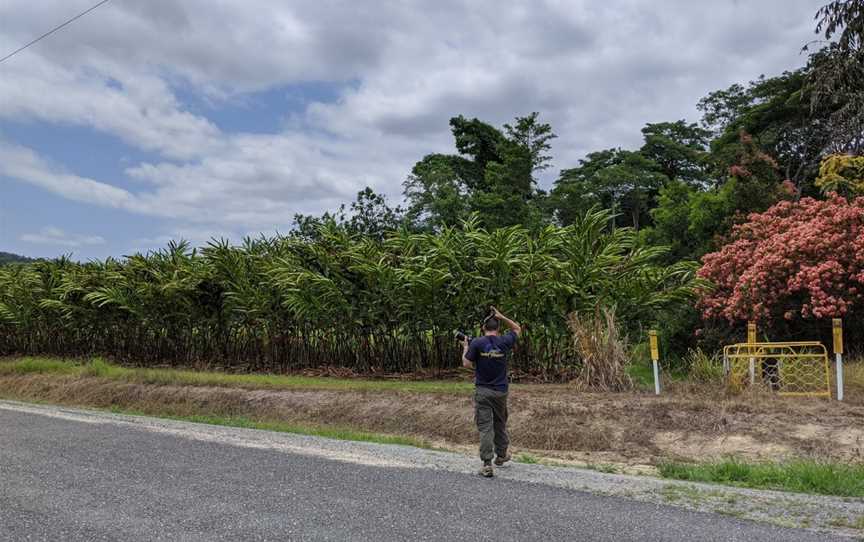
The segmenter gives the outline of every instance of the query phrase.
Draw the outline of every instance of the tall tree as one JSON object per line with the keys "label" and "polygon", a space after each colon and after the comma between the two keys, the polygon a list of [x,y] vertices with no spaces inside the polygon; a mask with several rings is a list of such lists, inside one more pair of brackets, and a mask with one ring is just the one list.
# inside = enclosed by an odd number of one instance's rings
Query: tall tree
{"label": "tall tree", "polygon": [[727,168],[725,181],[720,185],[706,189],[676,181],[668,183],[660,192],[657,208],[650,211],[655,225],[646,235],[648,242],[672,247],[668,256],[672,262],[682,258],[697,258],[714,249],[735,224],[744,220],[749,213],[763,211],[779,200],[793,198],[798,194],[790,183],[781,183],[777,162],[757,145],[752,137],[742,131],[734,148],[735,154],[729,160],[734,163]]}
{"label": "tall tree", "polygon": [[813,190],[812,183],[817,174],[820,159],[828,141],[829,111],[810,111],[806,89],[807,69],[801,69],[770,78],[760,78],[747,86],[733,85],[727,89],[711,93],[699,102],[698,107],[703,113],[703,124],[718,135],[711,143],[712,160],[714,164],[713,177],[722,182],[729,167],[733,166],[742,150],[740,134],[746,131],[760,149],[777,160],[780,174],[794,183],[798,189],[806,193]]}
{"label": "tall tree", "polygon": [[591,153],[574,168],[562,170],[552,194],[557,219],[564,224],[572,223],[589,208],[596,206],[612,210],[619,214],[615,221],[620,225],[627,225],[639,229],[650,220],[649,211],[660,188],[668,180],[657,163],[638,152],[616,149],[610,149]]}
{"label": "tall tree", "polygon": [[548,167],[550,142],[555,136],[550,125],[539,121],[538,112],[524,117],[517,117],[512,125],[505,123],[503,131],[477,119],[467,119],[462,116],[451,118],[450,123],[458,155],[429,154],[417,163],[403,185],[405,195],[409,203],[408,215],[423,226],[433,228],[455,224],[473,213],[478,213],[482,225],[493,228],[521,224],[531,227],[541,222],[540,201],[544,195],[536,186],[536,173]]}
{"label": "tall tree", "polygon": [[429,154],[413,167],[411,173],[403,184],[404,192],[408,206],[408,219],[423,229],[433,229],[437,227],[456,225],[469,215],[468,194],[468,185],[458,173],[462,158],[457,156],[438,154]]}
{"label": "tall tree", "polygon": [[828,111],[830,115],[828,127],[829,139],[826,151],[860,154],[864,153],[864,0],[835,0],[820,8],[816,15],[816,33],[821,35],[827,40],[834,40],[811,55],[808,67],[808,89],[810,93],[810,105],[813,112]]}
{"label": "tall tree", "polygon": [[660,171],[669,179],[678,179],[691,184],[704,182],[708,174],[708,158],[707,147],[711,133],[707,129],[699,127],[696,123],[687,124],[683,119],[675,122],[649,123],[641,130],[645,141],[640,151],[643,156],[655,162],[658,166]]}
{"label": "tall tree", "polygon": [[544,196],[543,192],[538,191],[535,173],[548,168],[552,157],[547,153],[551,147],[549,141],[556,137],[549,124],[538,122],[538,113],[534,112],[527,116],[515,118],[515,125],[504,124],[505,138],[498,144],[499,160],[486,163],[485,179],[488,190],[474,193],[472,199],[472,207],[481,213],[484,223],[490,227],[498,227],[516,225],[525,225],[532,228],[539,226],[541,220],[540,211],[534,199]]}
{"label": "tall tree", "polygon": [[470,120],[460,115],[450,119],[449,123],[455,140],[455,146],[459,154],[454,161],[455,170],[462,180],[470,190],[488,190],[489,186],[485,182],[485,174],[486,168],[489,163],[501,161],[500,148],[504,140],[504,136],[500,130],[476,118]]}

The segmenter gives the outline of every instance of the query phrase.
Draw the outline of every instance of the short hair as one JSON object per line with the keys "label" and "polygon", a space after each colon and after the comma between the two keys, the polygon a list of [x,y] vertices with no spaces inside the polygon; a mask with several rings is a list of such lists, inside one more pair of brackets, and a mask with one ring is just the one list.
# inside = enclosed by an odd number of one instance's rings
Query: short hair
{"label": "short hair", "polygon": [[498,319],[494,317],[490,317],[485,320],[483,324],[483,329],[486,331],[498,331],[500,327],[500,323]]}

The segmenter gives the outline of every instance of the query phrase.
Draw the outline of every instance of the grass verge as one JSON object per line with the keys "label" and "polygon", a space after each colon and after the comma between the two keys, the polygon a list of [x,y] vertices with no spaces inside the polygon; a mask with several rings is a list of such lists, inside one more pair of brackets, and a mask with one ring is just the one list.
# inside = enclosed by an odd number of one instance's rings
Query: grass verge
{"label": "grass verge", "polygon": [[291,424],[275,421],[263,421],[255,420],[244,417],[227,417],[204,415],[190,415],[184,416],[160,414],[117,408],[110,408],[109,412],[126,415],[155,417],[167,419],[212,425],[253,429],[321,437],[342,440],[409,446],[426,449],[434,449],[431,445],[422,440],[406,436],[380,434],[341,427],[314,426]]}
{"label": "grass verge", "polygon": [[[150,410],[138,410],[119,407],[103,408],[83,405],[67,405],[89,410],[107,412],[116,414],[164,419],[220,426],[263,430],[351,441],[409,446],[418,448],[434,450],[438,449],[424,440],[408,436],[376,433],[345,427],[314,425],[292,424],[269,420],[256,420],[246,417],[238,416],[182,415],[171,414]],[[0,395],[0,399],[39,405],[52,405],[52,403],[30,399],[23,400],[17,397]]]}
{"label": "grass verge", "polygon": [[793,461],[786,463],[747,463],[732,459],[712,463],[692,464],[669,462],[658,465],[659,474],[665,478],[714,483],[758,489],[766,489],[804,493],[856,498],[864,498],[864,465],[809,461]]}
{"label": "grass verge", "polygon": [[466,381],[424,381],[349,379],[287,375],[245,374],[234,374],[206,371],[192,371],[173,369],[150,369],[123,367],[95,358],[87,362],[68,361],[49,358],[31,358],[0,362],[0,374],[58,374],[76,376],[94,376],[131,383],[165,385],[229,387],[233,388],[278,390],[305,389],[351,391],[394,391],[398,392],[468,394],[473,390],[473,384]]}
{"label": "grass verge", "polygon": [[514,460],[519,463],[530,464],[536,464],[539,462],[538,458],[530,454],[526,453],[523,453],[516,456]]}

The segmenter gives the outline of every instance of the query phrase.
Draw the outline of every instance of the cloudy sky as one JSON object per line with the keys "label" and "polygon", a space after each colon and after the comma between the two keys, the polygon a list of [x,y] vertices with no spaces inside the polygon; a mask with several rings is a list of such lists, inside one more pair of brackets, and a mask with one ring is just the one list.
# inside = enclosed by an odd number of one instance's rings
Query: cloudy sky
{"label": "cloudy sky", "polygon": [[[554,171],[571,166],[588,152],[612,146],[636,147],[645,122],[699,118],[694,103],[707,92],[802,65],[801,46],[813,38],[813,16],[822,0],[677,0],[461,1],[112,0],[66,28],[0,64],[0,250],[45,257],[70,252],[81,260],[156,248],[175,237],[202,243],[213,236],[234,238],[289,229],[294,213],[317,213],[336,207],[367,185],[398,202],[406,173],[424,154],[452,149],[447,119],[459,113],[498,124],[536,110],[556,131]],[[92,5],[96,0],[3,0],[0,4],[0,57]]]}

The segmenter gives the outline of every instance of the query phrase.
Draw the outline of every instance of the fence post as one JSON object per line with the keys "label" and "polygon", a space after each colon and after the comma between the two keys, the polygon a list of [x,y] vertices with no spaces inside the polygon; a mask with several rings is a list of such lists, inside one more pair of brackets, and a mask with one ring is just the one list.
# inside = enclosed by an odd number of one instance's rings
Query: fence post
{"label": "fence post", "polygon": [[658,365],[659,357],[659,351],[657,334],[656,330],[649,330],[649,338],[653,368],[655,391],[655,395],[660,395],[659,367]]}
{"label": "fence post", "polygon": [[836,396],[838,401],[843,401],[844,391],[842,354],[843,354],[843,337],[842,320],[838,318],[834,318],[832,323],[833,329],[833,343],[836,361],[836,380],[837,392]]}
{"label": "fence post", "polygon": [[[753,321],[749,321],[747,327],[747,340],[748,344],[752,344],[756,343],[757,332],[756,327],[756,323]],[[750,357],[749,362],[749,368],[750,384],[751,386],[755,385],[755,361],[754,357]],[[751,346],[751,354],[753,348]]]}

